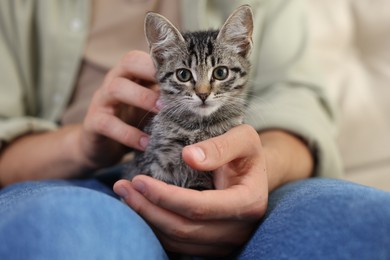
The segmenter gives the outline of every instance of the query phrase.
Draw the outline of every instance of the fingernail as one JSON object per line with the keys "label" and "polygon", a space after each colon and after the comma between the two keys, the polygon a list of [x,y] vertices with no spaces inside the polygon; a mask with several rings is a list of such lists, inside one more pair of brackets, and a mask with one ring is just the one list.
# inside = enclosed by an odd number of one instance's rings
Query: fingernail
{"label": "fingernail", "polygon": [[199,147],[198,147],[194,146],[196,147],[191,147],[191,152],[193,156],[196,161],[201,162],[205,160],[206,158],[206,156],[203,150]]}
{"label": "fingernail", "polygon": [[155,107],[159,110],[161,110],[164,106],[164,105],[161,99],[158,99],[156,102]]}
{"label": "fingernail", "polygon": [[145,184],[143,182],[139,181],[133,181],[132,186],[133,184],[134,189],[138,191],[139,193],[144,194],[145,192]]}
{"label": "fingernail", "polygon": [[139,142],[142,148],[145,149],[146,149],[147,145],[148,147],[149,141],[149,137],[145,136],[144,136],[142,137],[141,137]]}
{"label": "fingernail", "polygon": [[115,192],[118,193],[116,194],[123,198],[125,198],[129,195],[128,194],[127,190],[123,187],[119,187],[118,190],[117,188]]}

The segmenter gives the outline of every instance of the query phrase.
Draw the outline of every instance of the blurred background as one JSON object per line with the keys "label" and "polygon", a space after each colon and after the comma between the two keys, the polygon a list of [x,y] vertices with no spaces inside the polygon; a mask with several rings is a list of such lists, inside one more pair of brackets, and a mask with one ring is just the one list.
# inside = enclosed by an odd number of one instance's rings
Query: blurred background
{"label": "blurred background", "polygon": [[337,106],[339,110],[339,123],[340,129],[338,142],[343,159],[346,173],[346,179],[367,185],[390,191],[390,0],[307,0],[309,4],[311,42],[316,60],[324,72],[328,90],[332,100]]}

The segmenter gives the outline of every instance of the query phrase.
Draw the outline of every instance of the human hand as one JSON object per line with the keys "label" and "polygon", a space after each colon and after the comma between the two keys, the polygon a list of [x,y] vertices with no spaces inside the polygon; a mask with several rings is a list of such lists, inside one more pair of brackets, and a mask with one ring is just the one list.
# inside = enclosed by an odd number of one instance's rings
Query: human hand
{"label": "human hand", "polygon": [[156,104],[159,96],[155,79],[155,67],[150,57],[147,53],[136,51],[132,51],[127,54],[113,69],[108,72],[101,87],[95,92],[81,130],[79,136],[79,143],[80,157],[85,159],[86,162],[93,167],[99,167],[111,165],[121,159],[128,147],[143,151],[148,141],[148,135],[138,129],[142,121],[149,112],[156,113],[158,110]]}
{"label": "human hand", "polygon": [[265,158],[259,136],[253,128],[247,125],[242,125],[232,129],[225,134],[184,148],[182,153],[184,161],[195,169],[207,171],[213,170],[216,190],[197,191],[173,186],[144,175],[136,176],[133,181],[121,180],[114,185],[114,191],[124,198],[125,202],[145,219],[151,226],[166,249],[170,251],[195,255],[217,255],[222,256],[233,252],[247,241],[266,210],[268,197],[268,189]]}

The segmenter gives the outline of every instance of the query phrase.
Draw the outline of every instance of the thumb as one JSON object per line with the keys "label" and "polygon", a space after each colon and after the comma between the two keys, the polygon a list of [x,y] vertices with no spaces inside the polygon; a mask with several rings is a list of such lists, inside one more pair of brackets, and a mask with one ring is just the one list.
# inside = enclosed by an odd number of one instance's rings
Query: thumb
{"label": "thumb", "polygon": [[182,153],[183,160],[192,168],[203,171],[212,171],[236,159],[253,156],[257,154],[261,148],[261,144],[259,136],[255,129],[248,125],[241,125],[233,128],[224,134],[198,143],[184,147]]}

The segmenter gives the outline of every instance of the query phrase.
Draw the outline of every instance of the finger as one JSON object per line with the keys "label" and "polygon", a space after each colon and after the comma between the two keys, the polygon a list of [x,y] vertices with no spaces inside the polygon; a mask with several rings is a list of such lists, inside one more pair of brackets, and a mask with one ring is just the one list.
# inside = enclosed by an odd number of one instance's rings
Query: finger
{"label": "finger", "polygon": [[[113,190],[124,199],[126,203],[156,229],[168,236],[174,237],[176,241],[190,241],[189,228],[184,228],[190,226],[190,221],[182,216],[160,207],[150,201],[140,193],[134,189],[132,182],[125,180],[120,180],[114,184]],[[196,241],[196,239],[191,239],[191,243],[202,243],[202,240]],[[198,228],[192,228],[199,231],[202,224],[197,224]]]}
{"label": "finger", "polygon": [[108,106],[117,104],[122,103],[136,107],[142,108],[142,109],[156,113],[158,112],[157,103],[159,96],[158,92],[140,85],[125,78],[121,77],[117,77],[110,82],[102,91],[100,94],[100,101],[103,106]]}
{"label": "finger", "polygon": [[149,54],[145,52],[139,51],[131,51],[125,55],[122,59],[107,75],[105,79],[105,84],[111,81],[117,77],[125,77],[131,79],[140,79],[145,80],[151,82],[155,82],[155,76],[156,72],[154,64]]}
{"label": "finger", "polygon": [[189,255],[204,256],[211,257],[209,256],[220,257],[227,256],[235,250],[241,245],[234,245],[228,244],[230,245],[222,244],[224,245],[206,244],[201,245],[192,243],[186,243],[175,240],[163,233],[158,230],[154,229],[154,231],[159,240],[162,244],[165,249],[171,252],[179,253]]}
{"label": "finger", "polygon": [[259,136],[255,129],[248,125],[240,125],[230,130],[224,134],[183,148],[182,155],[184,161],[191,167],[198,170],[207,171],[212,171],[236,159],[246,157],[249,159],[259,155],[261,144]]}
{"label": "finger", "polygon": [[144,151],[149,141],[149,136],[137,128],[129,125],[125,123],[115,116],[110,114],[105,113],[101,113],[96,116],[91,118],[90,117],[90,122],[89,127],[96,130],[97,132],[126,146],[134,148],[138,150]]}
{"label": "finger", "polygon": [[172,185],[168,185],[164,182],[158,181],[150,177],[141,175],[135,177],[132,182],[133,187],[155,205],[176,213],[192,220],[203,220],[207,221],[216,220],[238,220],[245,219],[248,221],[256,221],[264,215],[267,204],[267,193],[257,192],[267,188],[266,174],[257,173],[260,177],[259,180],[255,180],[256,184],[253,183],[233,186],[224,190],[214,190],[198,191],[179,187]]}
{"label": "finger", "polygon": [[[156,205],[150,201],[140,193],[134,189],[131,182],[126,180],[121,180],[114,184],[114,190],[118,195],[122,196],[126,203],[139,214],[161,234],[173,241],[179,243],[197,245],[205,245],[228,246],[240,244],[247,239],[252,229],[249,222],[234,222],[230,223],[223,221],[192,221],[178,214],[171,212]],[[223,235],[231,233],[237,234],[233,237]]]}

